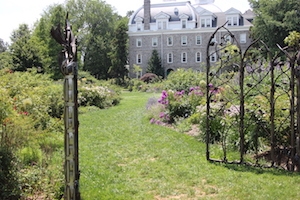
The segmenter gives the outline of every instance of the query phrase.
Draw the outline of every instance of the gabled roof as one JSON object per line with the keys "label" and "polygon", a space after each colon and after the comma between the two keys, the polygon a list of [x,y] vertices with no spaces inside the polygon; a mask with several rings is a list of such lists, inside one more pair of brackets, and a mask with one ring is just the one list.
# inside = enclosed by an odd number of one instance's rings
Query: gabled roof
{"label": "gabled roof", "polygon": [[226,15],[238,14],[241,15],[241,12],[238,10],[232,7],[233,8],[231,8],[224,12]]}
{"label": "gabled roof", "polygon": [[154,16],[154,19],[170,19],[171,16],[166,13],[161,11],[161,12]]}
{"label": "gabled roof", "polygon": [[204,16],[216,16],[214,13],[205,9],[201,9],[201,11],[197,13],[201,16],[199,17]]}
{"label": "gabled roof", "polygon": [[184,14],[180,14],[179,17],[181,19],[188,19],[189,17],[187,14],[183,13]]}

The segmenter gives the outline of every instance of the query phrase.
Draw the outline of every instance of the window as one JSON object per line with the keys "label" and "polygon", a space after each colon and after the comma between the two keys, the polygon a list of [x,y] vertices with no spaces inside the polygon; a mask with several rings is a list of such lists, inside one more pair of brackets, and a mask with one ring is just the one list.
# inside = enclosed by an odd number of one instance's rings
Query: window
{"label": "window", "polygon": [[184,51],[181,55],[181,61],[182,63],[186,63],[187,61],[187,53],[185,52]]}
{"label": "window", "polygon": [[137,54],[136,58],[136,62],[137,64],[141,64],[142,62],[142,55],[141,54]]}
{"label": "window", "polygon": [[196,45],[201,45],[202,43],[202,37],[199,35],[197,35],[196,38]]}
{"label": "window", "polygon": [[187,28],[187,20],[186,19],[182,19],[181,21],[182,27],[183,29]]}
{"label": "window", "polygon": [[238,20],[238,16],[227,16],[226,19],[228,21],[227,26],[238,26],[239,25]]}
{"label": "window", "polygon": [[159,21],[157,23],[157,29],[160,29],[158,30],[162,29],[162,23],[163,22]]}
{"label": "window", "polygon": [[216,54],[217,53],[211,53],[210,56],[210,61],[212,62],[216,62],[217,59]]}
{"label": "window", "polygon": [[206,18],[201,18],[200,22],[201,20],[201,26],[202,28],[207,27],[212,27],[212,18],[210,17],[204,17]]}
{"label": "window", "polygon": [[142,45],[142,40],[143,39],[140,38],[136,39],[136,45],[137,47],[141,47]]}
{"label": "window", "polygon": [[158,30],[162,30],[163,28],[163,30],[167,29],[167,21],[165,20],[158,20],[157,23],[157,28]]}
{"label": "window", "polygon": [[196,58],[196,62],[201,62],[201,52],[196,52],[195,56]]}
{"label": "window", "polygon": [[173,37],[171,36],[170,35],[167,39],[167,46],[172,46],[173,44]]}
{"label": "window", "polygon": [[247,42],[246,35],[246,33],[242,33],[244,34],[240,34],[240,43],[244,43],[243,44]]}
{"label": "window", "polygon": [[181,45],[187,45],[187,36],[181,36]]}
{"label": "window", "polygon": [[168,53],[167,56],[167,63],[173,63],[173,53]]}
{"label": "window", "polygon": [[230,34],[225,35],[223,36],[225,44],[226,43],[232,43],[233,41],[233,39]]}
{"label": "window", "polygon": [[137,28],[137,31],[141,31],[142,29],[142,23],[141,22],[137,22],[136,24]]}
{"label": "window", "polygon": [[152,39],[152,46],[155,47],[158,45],[158,39],[159,38],[155,37],[153,38]]}

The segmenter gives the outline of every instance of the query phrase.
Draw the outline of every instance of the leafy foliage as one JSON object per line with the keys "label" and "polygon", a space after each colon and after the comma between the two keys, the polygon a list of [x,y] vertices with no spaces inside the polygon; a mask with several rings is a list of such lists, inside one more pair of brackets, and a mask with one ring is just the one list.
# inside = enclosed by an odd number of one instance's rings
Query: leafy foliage
{"label": "leafy foliage", "polygon": [[115,78],[118,80],[120,86],[124,81],[124,77],[127,75],[128,71],[125,67],[127,63],[127,53],[128,55],[127,40],[128,42],[127,27],[128,21],[125,17],[124,19],[119,21],[114,31],[114,37],[112,40],[112,51],[110,54],[112,65],[109,70],[109,75],[110,73],[111,78]]}
{"label": "leafy foliage", "polygon": [[252,36],[255,38],[258,38],[262,40],[271,48],[273,52],[278,51],[276,45],[278,44],[282,46],[284,45],[283,40],[288,36],[289,32],[294,31],[300,31],[300,16],[298,11],[297,11],[300,6],[300,1],[296,0],[278,0],[274,1],[264,0],[249,0],[251,6],[253,10],[256,15],[254,21],[254,25],[251,29]]}
{"label": "leafy foliage", "polygon": [[164,77],[164,68],[162,66],[161,59],[159,55],[158,56],[158,52],[155,48],[152,52],[152,54],[148,62],[147,72],[149,73],[153,73],[157,75],[157,76]]}
{"label": "leafy foliage", "polygon": [[0,145],[0,199],[19,199],[21,195],[21,191],[19,187],[19,183],[16,164],[16,159],[10,147]]}

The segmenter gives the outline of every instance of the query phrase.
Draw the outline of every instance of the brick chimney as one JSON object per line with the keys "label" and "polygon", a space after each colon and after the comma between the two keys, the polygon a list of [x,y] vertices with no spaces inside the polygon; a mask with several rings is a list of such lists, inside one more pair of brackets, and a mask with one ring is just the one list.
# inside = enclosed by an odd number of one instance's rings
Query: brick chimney
{"label": "brick chimney", "polygon": [[150,30],[150,11],[151,13],[150,8],[151,10],[150,6],[151,2],[150,4],[150,0],[144,0],[144,30]]}

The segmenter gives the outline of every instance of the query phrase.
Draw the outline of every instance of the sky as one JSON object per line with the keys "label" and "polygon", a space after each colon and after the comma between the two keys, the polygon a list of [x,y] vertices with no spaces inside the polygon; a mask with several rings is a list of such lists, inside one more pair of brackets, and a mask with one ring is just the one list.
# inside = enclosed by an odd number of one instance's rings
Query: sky
{"label": "sky", "polygon": [[[0,0],[0,38],[6,42],[10,43],[10,36],[12,32],[18,28],[20,24],[25,23],[32,27],[36,21],[40,18],[46,8],[50,5],[58,3],[64,3],[66,0]],[[143,4],[144,0],[105,0],[106,3],[111,5],[119,15],[124,16],[126,15],[127,11],[139,9]],[[248,0],[215,0],[215,5],[219,7],[223,12],[232,7],[244,12],[250,8]],[[162,2],[162,0],[151,0],[151,3],[155,3]],[[185,1],[183,0],[176,0],[179,1]],[[194,0],[189,0],[192,2]]]}

